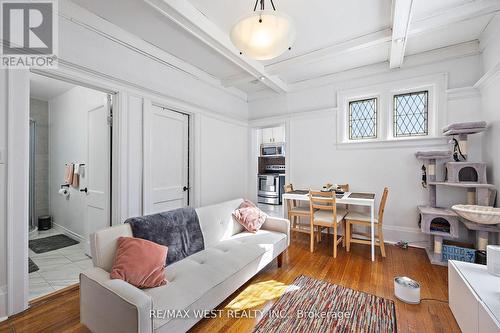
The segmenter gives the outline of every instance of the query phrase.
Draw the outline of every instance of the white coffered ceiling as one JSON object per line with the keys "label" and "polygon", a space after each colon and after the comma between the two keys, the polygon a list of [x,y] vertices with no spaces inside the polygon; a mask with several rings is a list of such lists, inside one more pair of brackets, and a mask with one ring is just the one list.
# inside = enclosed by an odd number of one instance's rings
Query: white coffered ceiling
{"label": "white coffered ceiling", "polygon": [[296,23],[297,39],[292,49],[276,59],[260,62],[241,56],[231,43],[228,34],[233,24],[241,17],[253,9],[255,0],[71,0],[81,6],[178,58],[198,68],[219,80],[224,86],[237,88],[250,95],[270,91],[280,94],[291,89],[294,85],[336,73],[369,65],[387,62],[387,68],[405,67],[405,57],[476,40],[492,18],[500,9],[500,0],[278,0],[274,0],[277,9],[290,15]]}

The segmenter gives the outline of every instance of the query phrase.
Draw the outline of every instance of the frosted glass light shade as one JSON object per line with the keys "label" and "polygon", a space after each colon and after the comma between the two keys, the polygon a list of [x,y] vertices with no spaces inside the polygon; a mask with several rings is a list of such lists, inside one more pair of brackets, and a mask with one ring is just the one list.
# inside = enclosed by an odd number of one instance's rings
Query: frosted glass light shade
{"label": "frosted glass light shade", "polygon": [[296,31],[292,20],[288,15],[274,11],[256,11],[238,21],[233,27],[230,34],[231,42],[244,54],[256,60],[268,60],[279,56],[292,46],[296,37]]}

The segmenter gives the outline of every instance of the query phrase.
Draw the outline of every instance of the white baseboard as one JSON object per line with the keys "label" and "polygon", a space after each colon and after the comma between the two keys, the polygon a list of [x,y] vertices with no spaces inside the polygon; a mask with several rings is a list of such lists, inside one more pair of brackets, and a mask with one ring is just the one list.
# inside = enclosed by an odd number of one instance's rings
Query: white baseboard
{"label": "white baseboard", "polygon": [[60,231],[65,234],[69,237],[74,239],[82,243],[83,243],[87,242],[86,238],[74,232],[67,228],[56,223],[53,223],[53,225],[55,229]]}
{"label": "white baseboard", "polygon": [[8,318],[7,315],[7,286],[0,286],[0,322],[5,320]]}

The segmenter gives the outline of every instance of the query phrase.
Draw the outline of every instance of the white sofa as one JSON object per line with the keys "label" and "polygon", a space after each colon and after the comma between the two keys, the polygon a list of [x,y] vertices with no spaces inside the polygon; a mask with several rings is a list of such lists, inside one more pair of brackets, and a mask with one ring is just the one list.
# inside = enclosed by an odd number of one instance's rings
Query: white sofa
{"label": "white sofa", "polygon": [[[254,234],[247,232],[233,219],[231,214],[243,200],[237,199],[219,204],[196,209],[204,238],[205,246],[204,250],[166,267],[167,284],[161,287],[141,290],[121,280],[113,280],[109,278],[116,248],[116,240],[122,236],[132,237],[132,231],[128,224],[113,227],[91,234],[91,251],[95,267],[80,274],[80,308],[81,322],[94,333],[135,332],[184,332],[188,330],[202,318],[192,316],[194,310],[212,310],[278,256],[278,266],[281,266],[281,254],[290,244],[290,225],[288,220],[268,217],[261,230]],[[190,310],[191,318],[174,318],[157,310]]]}

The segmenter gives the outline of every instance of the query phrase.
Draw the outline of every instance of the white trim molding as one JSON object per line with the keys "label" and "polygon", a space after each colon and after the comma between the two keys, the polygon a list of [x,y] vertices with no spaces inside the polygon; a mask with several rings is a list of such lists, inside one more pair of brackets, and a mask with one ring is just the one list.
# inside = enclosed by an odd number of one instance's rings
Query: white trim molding
{"label": "white trim molding", "polygon": [[7,310],[6,306],[7,302],[7,286],[0,286],[0,322],[5,320],[9,317],[7,315]]}
{"label": "white trim molding", "polygon": [[25,310],[28,306],[28,223],[18,223],[22,221],[28,221],[28,205],[29,163],[26,163],[29,159],[29,70],[7,70],[8,99],[7,116],[8,129],[7,134],[7,236],[7,315],[11,315]]}
{"label": "white trim molding", "polygon": [[482,97],[480,92],[477,88],[470,86],[466,86],[468,87],[465,87],[449,89],[446,91],[447,95],[449,101],[456,100],[468,99],[473,98],[478,98]]}
{"label": "white trim molding", "polygon": [[[447,118],[447,98],[446,94],[448,82],[448,76],[446,72],[438,74],[418,77],[397,81],[392,81],[369,86],[343,90],[339,90],[337,94],[337,102],[339,111],[337,113],[337,145],[353,145],[360,146],[364,144],[377,144],[393,142],[394,144],[427,141],[430,139],[438,139],[436,143],[441,141],[440,129],[446,124]],[[421,91],[428,91],[428,135],[420,136],[398,138],[393,135],[393,96],[398,94]],[[374,97],[378,98],[377,113],[377,137],[373,139],[350,140],[348,131],[349,111],[349,101]]]}
{"label": "white trim molding", "polygon": [[64,234],[65,234],[69,237],[78,241],[83,244],[90,242],[88,241],[90,240],[86,240],[85,237],[72,231],[69,229],[55,222],[53,222],[54,228],[60,231]]}
{"label": "white trim molding", "polygon": [[491,68],[475,83],[473,87],[478,89],[482,89],[486,87],[491,82],[500,74],[500,60],[496,65]]}

